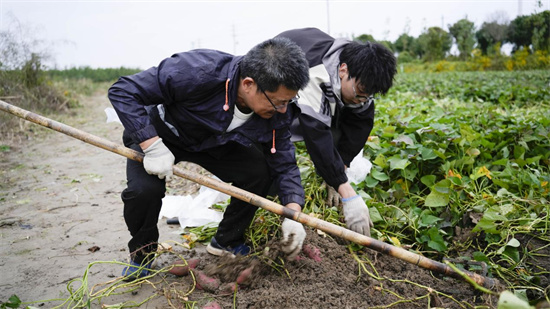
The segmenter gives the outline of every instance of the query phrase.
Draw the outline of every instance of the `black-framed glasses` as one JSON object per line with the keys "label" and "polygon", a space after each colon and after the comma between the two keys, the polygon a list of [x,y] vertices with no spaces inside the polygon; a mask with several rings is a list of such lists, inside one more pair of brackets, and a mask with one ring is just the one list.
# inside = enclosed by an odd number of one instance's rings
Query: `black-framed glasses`
{"label": "black-framed glasses", "polygon": [[370,99],[368,98],[370,97],[366,96],[357,95],[357,93],[355,89],[354,83],[352,83],[352,88],[355,96],[355,100],[356,99],[362,102],[366,102]]}
{"label": "black-framed glasses", "polygon": [[265,92],[262,87],[261,88],[258,84],[258,87],[260,90],[264,95],[269,102],[273,107],[275,111],[278,111],[279,109],[283,109],[287,107],[289,103],[295,100],[299,99],[299,95],[296,95],[296,97],[281,105],[275,105]]}

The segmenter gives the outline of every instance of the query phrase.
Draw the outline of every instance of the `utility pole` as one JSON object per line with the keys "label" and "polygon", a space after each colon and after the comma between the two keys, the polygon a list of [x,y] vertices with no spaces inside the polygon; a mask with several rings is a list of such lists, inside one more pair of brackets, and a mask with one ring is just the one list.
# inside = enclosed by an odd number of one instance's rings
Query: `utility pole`
{"label": "utility pole", "polygon": [[518,0],[518,16],[522,16],[522,0]]}
{"label": "utility pole", "polygon": [[232,27],[233,39],[233,54],[236,55],[237,53],[237,47],[238,41],[237,43],[236,36],[235,25],[234,23]]}
{"label": "utility pole", "polygon": [[327,32],[330,36],[330,22],[329,5],[329,0],[326,0],[327,17]]}

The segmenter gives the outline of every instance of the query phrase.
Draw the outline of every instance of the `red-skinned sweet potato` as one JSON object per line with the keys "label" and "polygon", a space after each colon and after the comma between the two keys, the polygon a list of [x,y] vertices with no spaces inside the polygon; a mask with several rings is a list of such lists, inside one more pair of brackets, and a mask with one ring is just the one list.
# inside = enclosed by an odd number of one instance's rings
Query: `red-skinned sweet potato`
{"label": "red-skinned sweet potato", "polygon": [[237,284],[242,285],[246,285],[248,280],[252,274],[252,273],[254,266],[250,266],[252,267],[249,267],[240,272],[240,273],[236,280]]}
{"label": "red-skinned sweet potato", "polygon": [[204,306],[201,308],[206,309],[222,309],[221,305],[220,305],[216,302],[210,302],[208,303]]}
{"label": "red-skinned sweet potato", "polygon": [[321,262],[321,256],[320,249],[311,245],[304,245],[303,247],[303,251],[306,256],[312,259],[316,262]]}
{"label": "red-skinned sweet potato", "polygon": [[195,269],[193,272],[195,276],[197,287],[198,289],[202,289],[209,292],[216,292],[218,288],[220,285],[220,281],[219,279],[210,277],[203,272]]}
{"label": "red-skinned sweet potato", "polygon": [[182,260],[172,263],[173,267],[168,272],[177,276],[184,276],[189,274],[189,270],[191,269],[195,269],[198,265],[200,262],[200,260],[196,258],[192,259],[188,259],[187,262],[187,266],[182,266],[186,263]]}

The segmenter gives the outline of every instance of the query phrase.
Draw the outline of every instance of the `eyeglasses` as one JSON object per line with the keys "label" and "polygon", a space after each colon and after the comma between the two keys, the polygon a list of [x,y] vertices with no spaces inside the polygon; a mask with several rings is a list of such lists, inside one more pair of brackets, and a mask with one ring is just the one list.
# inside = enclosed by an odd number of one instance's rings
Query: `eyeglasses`
{"label": "eyeglasses", "polygon": [[260,90],[264,95],[269,102],[273,107],[275,111],[278,111],[279,109],[283,109],[287,107],[288,104],[294,100],[300,99],[299,98],[298,94],[296,97],[281,105],[275,105],[272,101],[267,95],[263,89],[263,88],[258,85],[258,87]]}
{"label": "eyeglasses", "polygon": [[355,99],[359,100],[361,102],[366,102],[370,99],[368,98],[370,97],[366,96],[357,95],[357,93],[354,86],[354,83],[352,83],[352,87],[355,97]]}

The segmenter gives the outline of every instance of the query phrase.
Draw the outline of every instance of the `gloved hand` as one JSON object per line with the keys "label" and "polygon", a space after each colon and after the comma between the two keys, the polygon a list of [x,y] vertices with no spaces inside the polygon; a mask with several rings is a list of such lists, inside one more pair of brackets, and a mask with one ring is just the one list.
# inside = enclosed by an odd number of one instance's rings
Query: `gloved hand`
{"label": "gloved hand", "polygon": [[[288,255],[287,260],[293,260],[301,251],[306,234],[305,230],[302,224],[287,218],[285,218],[282,224],[283,244],[282,250]],[[292,238],[292,241],[289,240]]]}
{"label": "gloved hand", "polygon": [[339,193],[331,186],[325,183],[320,187],[322,187],[326,186],[327,190],[327,199],[326,204],[330,207],[337,207],[339,206],[341,201],[341,197]]}
{"label": "gloved hand", "polygon": [[343,203],[343,207],[344,217],[348,228],[356,232],[371,237],[370,229],[373,225],[373,224],[370,218],[369,210],[362,198],[358,195],[350,198],[346,198],[342,199]]}
{"label": "gloved hand", "polygon": [[145,156],[143,160],[144,167],[147,173],[151,175],[157,175],[161,179],[168,178],[173,175],[172,169],[174,164],[175,158],[169,149],[163,143],[161,137],[152,144],[144,150]]}

